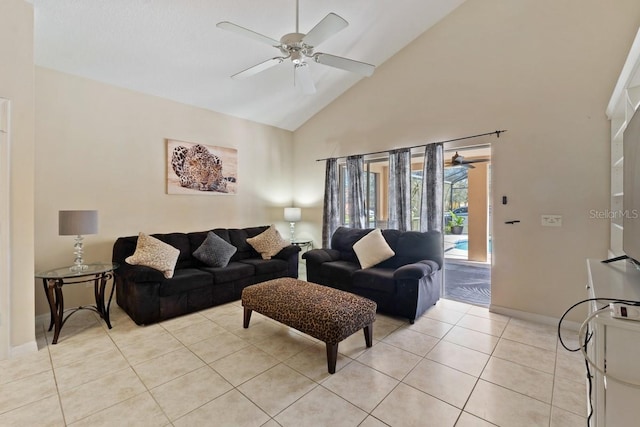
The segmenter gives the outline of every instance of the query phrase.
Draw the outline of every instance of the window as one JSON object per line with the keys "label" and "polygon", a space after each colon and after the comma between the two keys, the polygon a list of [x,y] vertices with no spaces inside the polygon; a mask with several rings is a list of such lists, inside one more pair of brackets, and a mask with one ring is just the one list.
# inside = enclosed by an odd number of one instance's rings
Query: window
{"label": "window", "polygon": [[[387,158],[373,158],[364,160],[365,181],[366,185],[365,192],[366,198],[365,202],[366,224],[367,228],[387,228],[388,222],[388,181],[389,165]],[[413,230],[419,230],[420,224],[420,209],[422,189],[422,171],[423,153],[412,155],[411,190],[411,222]],[[350,222],[348,214],[346,191],[350,184],[346,172],[346,165],[342,164],[339,169],[340,181],[340,198],[341,220],[342,225],[349,226]]]}
{"label": "window", "polygon": [[[379,216],[379,207],[378,203],[380,191],[380,173],[371,171],[371,161],[365,161],[365,193],[366,197],[365,204],[365,212],[367,213],[366,222],[366,227],[371,228],[378,227],[377,223]],[[348,210],[346,193],[346,189],[349,188],[350,184],[346,170],[346,165],[341,165],[339,169],[340,181],[340,199],[341,221],[342,225],[349,226],[350,222],[348,215]]]}
{"label": "window", "polygon": [[412,163],[411,180],[411,221],[411,229],[415,231],[420,231],[420,212],[422,195],[423,181],[423,165],[421,160],[420,163]]}

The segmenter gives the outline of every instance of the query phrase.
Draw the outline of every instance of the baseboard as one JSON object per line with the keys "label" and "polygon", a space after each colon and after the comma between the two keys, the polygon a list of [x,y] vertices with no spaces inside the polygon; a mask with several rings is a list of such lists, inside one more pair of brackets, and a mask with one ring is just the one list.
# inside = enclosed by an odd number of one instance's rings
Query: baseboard
{"label": "baseboard", "polygon": [[12,359],[17,358],[24,355],[37,352],[38,350],[37,344],[35,340],[21,345],[10,348],[10,353],[9,358]]}
{"label": "baseboard", "polygon": [[[560,318],[555,318],[538,314],[512,309],[491,304],[488,310],[491,312],[508,316],[519,319],[557,327]],[[566,329],[574,331],[579,331],[581,324],[573,321],[563,320],[563,329]]]}

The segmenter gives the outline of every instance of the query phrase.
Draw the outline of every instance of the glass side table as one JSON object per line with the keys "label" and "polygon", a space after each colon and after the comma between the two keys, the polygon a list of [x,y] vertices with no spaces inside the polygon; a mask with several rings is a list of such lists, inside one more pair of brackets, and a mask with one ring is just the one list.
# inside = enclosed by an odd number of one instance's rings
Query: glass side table
{"label": "glass side table", "polygon": [[309,239],[297,239],[293,241],[290,243],[299,247],[308,250],[306,251],[313,249],[313,240]]}
{"label": "glass side table", "polygon": [[[50,308],[50,319],[49,332],[55,327],[53,344],[57,343],[61,328],[70,316],[81,309],[89,309],[98,313],[110,329],[112,328],[109,318],[109,310],[115,287],[115,283],[113,281],[109,295],[108,301],[105,305],[105,290],[109,279],[113,279],[113,271],[120,266],[116,263],[95,263],[87,265],[87,269],[77,272],[71,271],[69,266],[37,273],[35,277],[43,280],[43,285]],[[94,284],[95,306],[82,306],[70,309],[68,314],[64,317],[64,309],[63,286],[68,285],[93,282]]]}

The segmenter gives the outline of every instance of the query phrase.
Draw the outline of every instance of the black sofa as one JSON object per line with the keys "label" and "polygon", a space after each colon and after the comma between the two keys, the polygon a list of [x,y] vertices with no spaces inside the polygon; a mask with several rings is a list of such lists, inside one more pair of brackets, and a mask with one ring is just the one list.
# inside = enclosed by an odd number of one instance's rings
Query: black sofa
{"label": "black sofa", "polygon": [[145,266],[129,264],[124,260],[135,252],[138,236],[120,237],[114,242],[112,260],[121,266],[114,272],[117,304],[138,324],[149,324],[239,299],[245,286],[281,277],[298,277],[298,255],[300,248],[294,245],[287,246],[270,259],[263,259],[246,240],[265,231],[267,226],[238,229],[215,229],[211,231],[238,249],[225,268],[210,267],[196,259],[192,254],[205,241],[208,231],[185,233],[153,234],[150,235],[180,250],[179,255],[172,278],[165,278],[162,272]]}
{"label": "black sofa", "polygon": [[442,234],[435,231],[424,232],[389,230],[382,230],[382,236],[396,255],[370,268],[362,269],[353,248],[355,243],[369,233],[373,229],[352,229],[340,226],[333,235],[331,241],[331,249],[312,249],[301,256],[306,260],[307,280],[316,283],[361,295],[376,302],[380,312],[407,318],[412,323],[439,300],[442,277],[443,257]]}

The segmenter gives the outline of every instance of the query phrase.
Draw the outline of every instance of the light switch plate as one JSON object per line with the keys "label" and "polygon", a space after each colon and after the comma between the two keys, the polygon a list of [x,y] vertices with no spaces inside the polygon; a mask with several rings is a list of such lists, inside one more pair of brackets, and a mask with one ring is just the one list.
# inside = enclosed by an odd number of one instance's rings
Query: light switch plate
{"label": "light switch plate", "polygon": [[562,216],[560,215],[556,215],[545,214],[541,215],[541,222],[542,226],[555,227],[561,227],[562,225]]}

